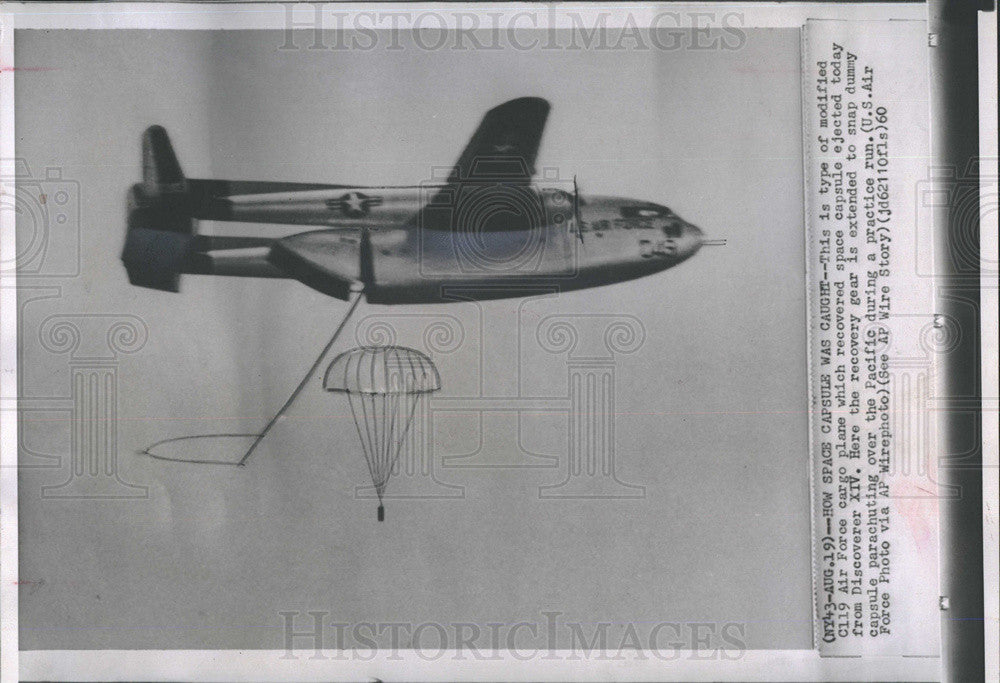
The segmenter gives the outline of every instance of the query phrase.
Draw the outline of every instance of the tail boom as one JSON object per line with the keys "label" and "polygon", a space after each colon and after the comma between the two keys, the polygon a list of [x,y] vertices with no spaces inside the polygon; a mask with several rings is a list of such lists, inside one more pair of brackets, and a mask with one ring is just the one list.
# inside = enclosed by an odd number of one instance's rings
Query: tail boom
{"label": "tail boom", "polygon": [[274,239],[251,237],[216,237],[196,234],[195,220],[234,220],[231,205],[224,197],[233,193],[272,192],[327,189],[332,186],[264,182],[186,179],[165,129],[153,125],[142,135],[142,182],[132,186],[127,197],[127,234],[121,257],[132,285],[177,293],[181,274],[207,274],[252,277],[288,277],[267,259]]}

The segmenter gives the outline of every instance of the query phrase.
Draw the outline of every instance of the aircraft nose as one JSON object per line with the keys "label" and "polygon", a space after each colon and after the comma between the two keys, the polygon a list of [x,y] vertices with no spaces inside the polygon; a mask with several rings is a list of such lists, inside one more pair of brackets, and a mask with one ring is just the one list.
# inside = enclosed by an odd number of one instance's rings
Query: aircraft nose
{"label": "aircraft nose", "polygon": [[683,242],[682,251],[685,258],[692,256],[700,249],[704,240],[704,233],[696,226],[686,222],[682,238]]}

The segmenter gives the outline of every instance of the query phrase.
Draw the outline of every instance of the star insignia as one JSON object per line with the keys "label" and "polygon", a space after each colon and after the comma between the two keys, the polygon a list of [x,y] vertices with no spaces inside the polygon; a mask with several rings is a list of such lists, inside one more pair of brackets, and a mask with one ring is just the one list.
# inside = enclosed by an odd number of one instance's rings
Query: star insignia
{"label": "star insignia", "polygon": [[327,203],[330,208],[338,207],[342,215],[353,218],[361,217],[369,213],[370,207],[379,205],[382,201],[380,197],[371,197],[359,192],[348,192],[335,201],[328,201]]}

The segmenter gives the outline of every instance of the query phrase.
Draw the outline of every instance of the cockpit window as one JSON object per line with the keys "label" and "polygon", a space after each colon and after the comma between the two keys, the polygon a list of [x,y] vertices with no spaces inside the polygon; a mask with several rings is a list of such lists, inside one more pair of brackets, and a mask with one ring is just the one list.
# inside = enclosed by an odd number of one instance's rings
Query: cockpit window
{"label": "cockpit window", "polygon": [[624,218],[654,218],[667,216],[671,214],[670,210],[664,207],[653,205],[629,205],[621,207],[621,213]]}
{"label": "cockpit window", "polygon": [[683,229],[681,221],[673,217],[666,220],[662,227],[665,236],[673,238],[677,238],[681,237]]}

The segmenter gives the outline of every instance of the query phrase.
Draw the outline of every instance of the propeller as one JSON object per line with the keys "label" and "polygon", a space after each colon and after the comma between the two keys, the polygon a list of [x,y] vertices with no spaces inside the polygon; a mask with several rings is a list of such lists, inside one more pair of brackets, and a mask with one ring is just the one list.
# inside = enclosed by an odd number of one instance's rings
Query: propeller
{"label": "propeller", "polygon": [[584,242],[582,221],[581,220],[579,210],[579,206],[580,200],[576,174],[573,175],[573,187],[574,191],[573,204],[574,219],[577,231],[581,244]]}

